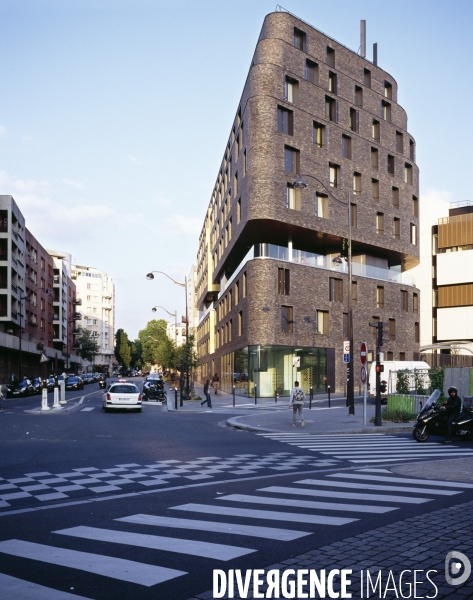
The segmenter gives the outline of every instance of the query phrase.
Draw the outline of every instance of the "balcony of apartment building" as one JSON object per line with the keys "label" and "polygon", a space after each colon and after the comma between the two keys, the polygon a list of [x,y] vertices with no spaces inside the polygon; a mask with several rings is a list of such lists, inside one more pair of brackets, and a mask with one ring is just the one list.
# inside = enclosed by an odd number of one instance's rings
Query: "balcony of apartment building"
{"label": "balcony of apartment building", "polygon": [[6,233],[8,233],[8,211],[6,210],[0,210],[0,235]]}
{"label": "balcony of apartment building", "polygon": [[0,238],[0,262],[4,262],[8,261],[8,241],[4,238]]}

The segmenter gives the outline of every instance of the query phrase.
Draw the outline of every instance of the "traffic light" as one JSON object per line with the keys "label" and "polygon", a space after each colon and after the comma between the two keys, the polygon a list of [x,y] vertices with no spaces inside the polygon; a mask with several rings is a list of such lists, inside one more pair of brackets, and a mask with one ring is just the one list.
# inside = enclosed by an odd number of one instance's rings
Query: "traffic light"
{"label": "traffic light", "polygon": [[383,380],[383,381],[380,382],[380,393],[385,393],[387,388],[387,382]]}
{"label": "traffic light", "polygon": [[348,258],[349,242],[350,241],[346,238],[342,238],[341,242],[341,249],[340,256],[343,257]]}
{"label": "traffic light", "polygon": [[375,368],[376,372],[380,373],[384,372],[384,365],[378,362],[377,364],[376,362],[376,366]]}
{"label": "traffic light", "polygon": [[389,335],[384,336],[384,332],[388,333],[389,323],[385,322],[378,321],[369,323],[370,326],[376,328],[376,347],[382,347],[384,342],[389,342]]}

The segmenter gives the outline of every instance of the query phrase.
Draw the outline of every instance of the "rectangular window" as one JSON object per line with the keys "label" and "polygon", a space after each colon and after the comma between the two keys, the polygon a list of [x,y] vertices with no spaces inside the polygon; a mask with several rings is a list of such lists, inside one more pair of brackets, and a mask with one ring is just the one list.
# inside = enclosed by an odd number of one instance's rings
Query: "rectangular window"
{"label": "rectangular window", "polygon": [[374,141],[380,142],[380,122],[376,120],[373,120],[372,125],[372,137]]}
{"label": "rectangular window", "polygon": [[300,174],[300,154],[299,150],[297,150],[288,146],[284,146],[284,167],[286,171],[296,174]]}
{"label": "rectangular window", "polygon": [[241,198],[240,198],[237,203],[237,224],[240,223],[241,219]]}
{"label": "rectangular window", "polygon": [[379,286],[377,287],[376,298],[377,308],[384,308],[384,288],[383,286]]}
{"label": "rectangular window", "polygon": [[396,339],[396,323],[395,319],[389,319],[389,340],[391,341],[395,341]]}
{"label": "rectangular window", "polygon": [[393,220],[393,237],[396,239],[400,239],[400,219],[395,217]]}
{"label": "rectangular window", "polygon": [[246,176],[247,170],[247,153],[245,148],[243,159],[243,176]]}
{"label": "rectangular window", "polygon": [[290,295],[290,269],[278,268],[278,295]]}
{"label": "rectangular window", "polygon": [[412,184],[413,182],[412,167],[409,163],[405,163],[404,176],[405,183],[413,185]]}
{"label": "rectangular window", "polygon": [[240,311],[238,315],[238,334],[240,337],[243,333],[243,311]]}
{"label": "rectangular window", "polygon": [[363,76],[363,83],[367,88],[371,88],[371,71],[365,68],[364,67]]}
{"label": "rectangular window", "polygon": [[353,175],[353,194],[356,195],[361,195],[362,191],[361,180],[361,174],[356,172]]}
{"label": "rectangular window", "polygon": [[386,357],[387,355],[387,361],[393,361],[393,356],[394,356],[392,351],[387,351]]}
{"label": "rectangular window", "polygon": [[343,280],[341,279],[330,277],[329,280],[329,300],[333,302],[343,302]]}
{"label": "rectangular window", "polygon": [[316,217],[322,218],[329,219],[329,205],[328,196],[318,193],[316,193],[314,198],[315,202],[314,211]]}
{"label": "rectangular window", "polygon": [[319,75],[318,64],[306,58],[305,73],[305,79],[310,82],[317,85],[319,84]]}
{"label": "rectangular window", "polygon": [[342,157],[344,158],[351,159],[352,157],[352,146],[351,141],[352,143],[351,137],[344,135],[342,135]]}
{"label": "rectangular window", "polygon": [[294,113],[282,106],[278,106],[277,111],[278,127],[278,131],[283,133],[289,135],[293,136],[294,133],[293,128],[293,117]]}
{"label": "rectangular window", "polygon": [[316,315],[316,329],[317,327],[316,334],[329,335],[329,315],[328,311],[317,310]]}
{"label": "rectangular window", "polygon": [[371,167],[374,169],[378,170],[379,166],[379,153],[378,149],[372,147],[371,150]]}
{"label": "rectangular window", "polygon": [[357,304],[358,298],[358,290],[357,283],[356,281],[352,281],[352,304],[355,305]]}
{"label": "rectangular window", "polygon": [[238,305],[239,301],[239,282],[236,282],[235,285],[234,298],[235,296],[235,306]]}
{"label": "rectangular window", "polygon": [[406,353],[404,352],[400,352],[399,355],[399,360],[402,361],[406,361]]}
{"label": "rectangular window", "polygon": [[299,211],[301,210],[301,190],[294,188],[291,184],[287,183],[287,189],[286,208]]}
{"label": "rectangular window", "polygon": [[357,204],[351,203],[351,226],[353,227],[357,227]]}
{"label": "rectangular window", "polygon": [[363,107],[363,89],[359,86],[355,85],[354,92],[354,104],[359,107]]}
{"label": "rectangular window", "polygon": [[389,99],[392,99],[392,84],[386,81],[384,83],[384,96]]}
{"label": "rectangular window", "polygon": [[297,104],[299,99],[299,85],[298,81],[289,77],[286,77],[285,82],[285,100],[293,104]]}
{"label": "rectangular window", "polygon": [[392,187],[392,204],[393,208],[399,208],[399,189],[395,187]]}
{"label": "rectangular window", "polygon": [[395,173],[395,163],[394,156],[390,155],[387,155],[387,170],[388,174],[394,177]]}
{"label": "rectangular window", "polygon": [[359,113],[356,109],[350,108],[350,129],[353,131],[358,133],[359,129]]}
{"label": "rectangular window", "polygon": [[372,200],[378,202],[379,200],[379,181],[375,179],[372,179],[372,192],[371,197],[372,195]]}
{"label": "rectangular window", "polygon": [[326,64],[330,67],[335,68],[335,50],[327,46],[326,51]]}
{"label": "rectangular window", "polygon": [[333,122],[338,122],[338,105],[337,101],[329,96],[325,96],[325,117],[329,120]]}
{"label": "rectangular window", "polygon": [[329,73],[328,86],[328,90],[332,93],[336,95],[337,93],[337,75],[333,72],[330,71]]}
{"label": "rectangular window", "polygon": [[403,135],[402,133],[397,131],[396,134],[396,152],[403,154]]}
{"label": "rectangular window", "polygon": [[419,207],[418,198],[414,196],[412,196],[412,215],[417,218],[419,217]]}
{"label": "rectangular window", "polygon": [[243,298],[245,298],[247,294],[247,276],[246,271],[244,274],[243,272],[242,283],[242,294]]}
{"label": "rectangular window", "polygon": [[326,148],[326,129],[325,125],[319,123],[314,121],[313,124],[313,141],[316,146],[320,148]]}
{"label": "rectangular window", "polygon": [[404,312],[408,312],[408,292],[404,290],[401,290],[400,295],[401,293],[401,310]]}
{"label": "rectangular window", "polygon": [[305,51],[307,51],[307,38],[306,33],[305,33],[297,28],[294,28],[294,35],[293,40],[294,46],[300,50]]}
{"label": "rectangular window", "polygon": [[329,163],[329,177],[330,187],[338,188],[341,184],[340,170],[340,166],[332,163]]}
{"label": "rectangular window", "polygon": [[413,313],[419,314],[419,297],[417,293],[414,293],[413,296]]}
{"label": "rectangular window", "polygon": [[409,156],[411,161],[415,162],[415,144],[413,140],[411,138],[409,141]]}
{"label": "rectangular window", "polygon": [[238,173],[235,173],[234,178],[234,183],[233,181],[234,188],[233,193],[234,191],[234,196],[235,198],[238,194]]}
{"label": "rectangular window", "polygon": [[390,103],[383,100],[381,102],[381,116],[385,121],[390,122],[391,122],[391,105]]}
{"label": "rectangular window", "polygon": [[410,226],[410,243],[413,245],[417,245],[417,227],[415,224],[411,223]]}
{"label": "rectangular window", "polygon": [[281,306],[282,322],[282,332],[293,333],[293,306]]}
{"label": "rectangular window", "polygon": [[384,235],[384,214],[379,212],[376,216],[376,233],[379,235]]}

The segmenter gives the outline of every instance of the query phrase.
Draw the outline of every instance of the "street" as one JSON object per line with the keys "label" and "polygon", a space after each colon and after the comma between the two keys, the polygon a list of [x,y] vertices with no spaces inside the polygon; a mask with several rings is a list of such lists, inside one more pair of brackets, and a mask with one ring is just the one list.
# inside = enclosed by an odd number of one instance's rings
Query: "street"
{"label": "street", "polygon": [[[396,527],[399,522],[473,501],[473,482],[423,478],[391,472],[390,465],[472,455],[472,445],[416,444],[408,434],[311,436],[300,431],[293,434],[259,434],[223,427],[226,415],[217,411],[185,414],[168,412],[166,406],[144,403],[142,413],[103,413],[100,392],[91,386],[80,394],[85,398],[77,410],[63,415],[28,415],[22,410],[40,402],[39,397],[10,401],[2,415],[2,447],[0,491],[0,588],[17,591],[1,597],[64,599],[75,597],[94,599],[168,598],[185,600],[212,589],[213,569],[262,569],[275,564],[290,565],[292,559],[383,527]],[[319,568],[351,568],[348,555],[344,564],[327,563]],[[384,452],[395,451],[387,466]]]}

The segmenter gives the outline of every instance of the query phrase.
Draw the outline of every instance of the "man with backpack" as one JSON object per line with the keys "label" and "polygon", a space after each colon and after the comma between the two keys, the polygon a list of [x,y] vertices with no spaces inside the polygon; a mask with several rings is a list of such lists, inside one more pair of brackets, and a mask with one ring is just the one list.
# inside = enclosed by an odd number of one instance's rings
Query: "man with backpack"
{"label": "man with backpack", "polygon": [[303,390],[299,385],[298,381],[294,381],[294,387],[291,391],[290,398],[289,408],[293,407],[293,427],[297,427],[297,412],[301,420],[301,426],[305,428],[305,421],[303,417],[302,410],[304,404],[305,398],[305,394]]}

